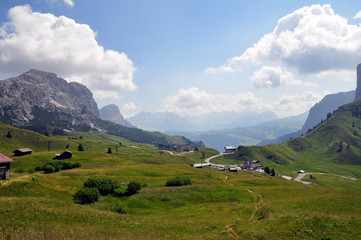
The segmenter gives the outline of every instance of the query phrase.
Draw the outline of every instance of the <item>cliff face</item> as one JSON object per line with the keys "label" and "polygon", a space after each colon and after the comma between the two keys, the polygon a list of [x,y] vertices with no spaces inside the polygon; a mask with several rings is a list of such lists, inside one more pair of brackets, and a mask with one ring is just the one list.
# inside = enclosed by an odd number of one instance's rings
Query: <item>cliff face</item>
{"label": "cliff face", "polygon": [[119,107],[114,104],[110,104],[105,106],[99,110],[100,117],[101,119],[111,121],[119,124],[123,126],[130,127],[134,127],[131,123],[124,119],[119,109]]}
{"label": "cliff face", "polygon": [[355,101],[361,100],[361,65],[360,63],[357,67],[357,84],[355,96],[354,102]]}
{"label": "cliff face", "polygon": [[97,128],[96,120],[99,116],[98,108],[91,92],[84,86],[78,83],[67,83],[64,79],[58,78],[55,74],[36,70],[31,70],[19,76],[0,81],[0,122],[8,124],[19,123],[29,123],[39,125],[53,125],[68,128],[76,128],[80,126],[87,128]]}
{"label": "cliff face", "polygon": [[315,126],[321,122],[321,120],[325,120],[327,116],[327,113],[331,113],[335,110],[337,110],[340,106],[353,102],[353,101],[355,97],[355,91],[350,91],[348,92],[343,92],[332,94],[326,95],[320,102],[316,104],[310,109],[308,117],[301,131],[303,133],[307,133],[308,129],[312,129]]}

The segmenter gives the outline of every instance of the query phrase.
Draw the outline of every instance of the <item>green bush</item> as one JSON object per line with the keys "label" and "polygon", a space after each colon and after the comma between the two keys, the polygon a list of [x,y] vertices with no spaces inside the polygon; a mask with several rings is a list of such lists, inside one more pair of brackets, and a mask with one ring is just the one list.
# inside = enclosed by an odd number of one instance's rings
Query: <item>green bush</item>
{"label": "green bush", "polygon": [[108,206],[107,207],[106,209],[110,211],[116,212],[119,213],[125,214],[129,212],[129,210],[128,206],[126,202],[118,201]]}
{"label": "green bush", "polygon": [[74,201],[81,204],[90,204],[95,202],[98,201],[100,195],[98,189],[94,188],[88,188],[84,187],[80,189],[73,195],[73,197]]}
{"label": "green bush", "polygon": [[43,169],[45,173],[52,173],[56,171],[55,167],[52,165],[44,165],[42,169]]}
{"label": "green bush", "polygon": [[127,186],[122,186],[115,188],[113,194],[114,196],[119,197],[125,196],[127,192]]}
{"label": "green bush", "polygon": [[90,178],[84,182],[84,187],[89,188],[97,188],[100,194],[104,196],[110,194],[114,192],[115,185],[114,184],[112,180],[105,177],[97,176],[95,176]]}
{"label": "green bush", "polygon": [[176,186],[191,185],[192,183],[191,179],[188,177],[176,177],[172,179],[170,179],[167,181],[165,186]]}
{"label": "green bush", "polygon": [[132,182],[129,182],[127,187],[126,190],[126,195],[132,195],[136,194],[140,189],[141,191],[142,185],[139,183],[134,181],[130,181]]}

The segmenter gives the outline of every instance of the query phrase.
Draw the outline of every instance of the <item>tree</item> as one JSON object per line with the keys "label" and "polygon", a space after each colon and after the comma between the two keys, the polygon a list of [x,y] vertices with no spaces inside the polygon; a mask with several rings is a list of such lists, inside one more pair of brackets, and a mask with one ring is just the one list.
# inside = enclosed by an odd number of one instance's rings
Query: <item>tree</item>
{"label": "tree", "polygon": [[266,166],[264,169],[265,173],[270,174],[271,172],[269,168],[269,167]]}
{"label": "tree", "polygon": [[112,154],[112,151],[110,147],[109,147],[107,152],[108,154]]}
{"label": "tree", "polygon": [[202,153],[201,159],[204,159],[205,157],[205,152],[203,150]]}
{"label": "tree", "polygon": [[12,138],[12,136],[9,130],[8,132],[5,136],[8,138]]}
{"label": "tree", "polygon": [[95,202],[98,201],[100,195],[98,190],[95,188],[88,188],[84,187],[80,189],[73,195],[74,202],[75,201],[81,204],[90,204]]}
{"label": "tree", "polygon": [[332,115],[332,113],[328,112],[327,115],[327,119],[329,119]]}
{"label": "tree", "polygon": [[69,144],[67,144],[65,148],[69,148]]}
{"label": "tree", "polygon": [[275,176],[276,174],[274,169],[272,167],[270,174],[271,176]]}
{"label": "tree", "polygon": [[45,136],[49,136],[48,132],[46,130],[44,134]]}
{"label": "tree", "polygon": [[84,151],[84,148],[82,144],[79,144],[78,149],[78,151]]}

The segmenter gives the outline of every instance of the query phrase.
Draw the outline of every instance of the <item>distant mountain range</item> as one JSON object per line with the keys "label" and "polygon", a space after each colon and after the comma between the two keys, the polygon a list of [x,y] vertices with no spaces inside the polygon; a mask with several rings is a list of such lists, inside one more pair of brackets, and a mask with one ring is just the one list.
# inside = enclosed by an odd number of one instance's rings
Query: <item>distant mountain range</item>
{"label": "distant mountain range", "polygon": [[153,131],[167,132],[171,131],[190,132],[195,132],[213,130],[217,130],[235,128],[250,126],[263,122],[275,119],[277,118],[275,114],[271,112],[266,112],[260,113],[252,112],[244,113],[246,112],[239,113],[228,111],[213,113],[200,116],[182,116],[169,112],[160,112],[156,113],[142,112],[134,116],[126,119],[132,124],[142,129]]}
{"label": "distant mountain range", "polygon": [[288,133],[296,131],[301,128],[307,118],[308,112],[301,114],[301,115],[268,121],[252,126],[228,129],[207,131],[193,132],[186,132],[170,131],[165,133],[172,135],[181,135],[186,137],[194,141],[196,140],[200,140],[207,146],[218,150],[219,151],[224,151],[225,146],[251,145],[255,145],[261,141],[268,139],[274,139]]}
{"label": "distant mountain range", "polygon": [[[69,83],[54,74],[33,69],[16,77],[0,81],[0,123],[15,125],[15,126],[35,131],[43,134],[48,132],[60,135],[68,131],[83,131],[96,130],[123,137],[136,142],[141,142],[155,144],[183,144],[187,143],[193,145],[198,145],[183,137],[172,137],[158,132],[154,133],[135,128],[127,127],[110,121],[106,121],[99,118],[99,111],[96,103],[90,90],[78,83]],[[102,110],[102,116],[113,117],[108,111],[109,107]],[[118,108],[112,113],[117,117],[122,118]],[[110,106],[110,110],[114,110],[114,106]]]}

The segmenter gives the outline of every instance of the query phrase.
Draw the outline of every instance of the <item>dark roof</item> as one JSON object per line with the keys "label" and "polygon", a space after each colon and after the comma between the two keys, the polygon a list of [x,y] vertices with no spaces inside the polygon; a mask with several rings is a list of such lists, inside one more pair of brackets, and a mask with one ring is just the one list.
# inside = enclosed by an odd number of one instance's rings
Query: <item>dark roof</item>
{"label": "dark roof", "polygon": [[0,163],[17,162],[15,160],[11,158],[0,152]]}
{"label": "dark roof", "polygon": [[29,148],[20,148],[22,149],[18,149],[14,151],[15,153],[15,151],[26,152],[32,152],[33,150]]}

